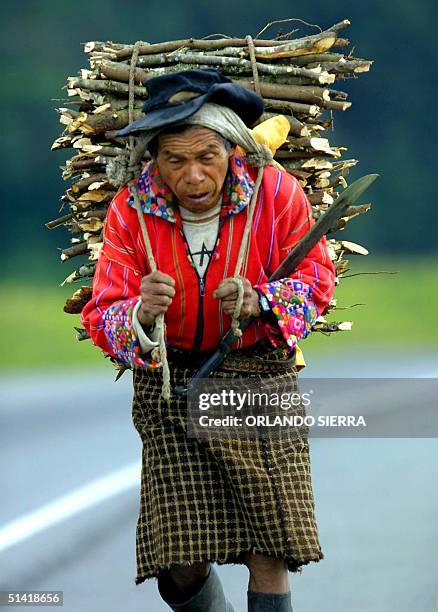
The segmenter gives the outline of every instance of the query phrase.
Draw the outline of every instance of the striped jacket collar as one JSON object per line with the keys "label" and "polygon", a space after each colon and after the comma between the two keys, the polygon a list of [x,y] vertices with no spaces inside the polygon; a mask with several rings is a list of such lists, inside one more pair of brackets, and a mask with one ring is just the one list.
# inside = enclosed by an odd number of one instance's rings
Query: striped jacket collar
{"label": "striped jacket collar", "polygon": [[[135,183],[143,212],[160,217],[168,221],[180,223],[181,219],[174,194],[160,176],[156,163],[151,160],[146,166]],[[223,200],[220,217],[224,217],[240,212],[250,201],[254,187],[254,182],[251,177],[246,162],[242,156],[235,154],[230,159],[229,169],[222,192]],[[134,206],[133,197],[129,195],[127,201],[130,206]]]}

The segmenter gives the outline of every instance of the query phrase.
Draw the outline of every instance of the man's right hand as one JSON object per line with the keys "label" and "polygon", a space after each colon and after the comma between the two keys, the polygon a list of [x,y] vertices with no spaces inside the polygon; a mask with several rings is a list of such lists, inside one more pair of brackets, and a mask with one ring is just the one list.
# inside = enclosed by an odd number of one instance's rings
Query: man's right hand
{"label": "man's right hand", "polygon": [[174,290],[175,281],[172,277],[159,271],[155,271],[141,278],[140,295],[142,301],[137,313],[138,319],[143,326],[150,327],[158,315],[166,312],[175,294],[175,288]]}

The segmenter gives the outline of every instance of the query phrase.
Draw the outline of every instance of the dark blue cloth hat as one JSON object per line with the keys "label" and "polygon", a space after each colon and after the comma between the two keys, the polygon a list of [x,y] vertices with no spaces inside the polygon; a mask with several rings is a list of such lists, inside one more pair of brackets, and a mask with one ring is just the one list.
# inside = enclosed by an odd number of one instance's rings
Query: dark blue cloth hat
{"label": "dark blue cloth hat", "polygon": [[149,96],[142,109],[145,114],[144,118],[135,121],[117,132],[116,136],[125,136],[141,130],[160,128],[183,120],[194,114],[204,103],[211,102],[228,107],[238,114],[248,127],[253,125],[263,112],[264,106],[262,97],[252,91],[237,84],[213,69],[195,69],[171,73],[150,79],[146,85]]}

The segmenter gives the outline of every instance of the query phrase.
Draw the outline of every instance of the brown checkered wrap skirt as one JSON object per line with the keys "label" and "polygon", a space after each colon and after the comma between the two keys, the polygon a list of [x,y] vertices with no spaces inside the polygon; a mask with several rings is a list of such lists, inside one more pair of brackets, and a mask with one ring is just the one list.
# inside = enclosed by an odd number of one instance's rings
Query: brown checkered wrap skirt
{"label": "brown checkered wrap skirt", "polygon": [[[175,564],[190,565],[196,562],[209,561],[220,564],[243,563],[242,556],[246,551],[284,559],[290,572],[301,572],[301,566],[324,558],[320,546],[315,518],[308,439],[306,435],[271,437],[193,438],[186,434],[187,400],[174,397],[169,406],[160,396],[162,381],[161,369],[150,370],[134,367],[134,395],[132,409],[133,422],[143,442],[140,506],[136,535],[137,576],[134,583],[139,584]],[[234,352],[215,374],[213,378],[258,377],[258,388],[272,392],[286,384],[298,393],[297,374],[293,363],[281,364],[283,352],[258,347]],[[183,365],[169,358],[172,386],[185,384],[200,364]]]}

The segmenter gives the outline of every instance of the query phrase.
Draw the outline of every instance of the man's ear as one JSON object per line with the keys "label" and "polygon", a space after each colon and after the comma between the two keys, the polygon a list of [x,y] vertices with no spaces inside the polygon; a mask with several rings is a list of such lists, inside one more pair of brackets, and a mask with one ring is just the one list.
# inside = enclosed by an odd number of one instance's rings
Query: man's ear
{"label": "man's ear", "polygon": [[230,143],[228,144],[232,145],[227,148],[228,154],[228,158],[231,159],[231,158],[234,154],[236,150],[236,146],[234,143]]}
{"label": "man's ear", "polygon": [[234,153],[236,148],[236,144],[232,142],[223,136],[221,136],[222,140],[223,143],[226,149],[228,158],[231,158]]}

